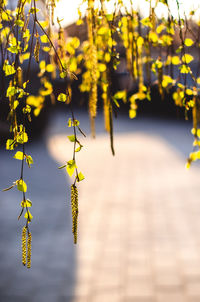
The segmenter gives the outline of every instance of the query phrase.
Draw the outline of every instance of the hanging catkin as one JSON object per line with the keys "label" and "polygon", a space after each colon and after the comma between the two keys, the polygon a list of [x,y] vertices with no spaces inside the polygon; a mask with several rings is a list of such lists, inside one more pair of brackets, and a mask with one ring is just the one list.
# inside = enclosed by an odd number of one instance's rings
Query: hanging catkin
{"label": "hanging catkin", "polygon": [[104,120],[105,130],[108,132],[110,132],[110,115],[109,111],[110,101],[108,98],[106,92],[105,94],[104,92],[105,96],[103,99],[104,103],[103,102],[104,116]]}
{"label": "hanging catkin", "polygon": [[72,232],[74,236],[74,244],[78,243],[77,242],[77,231],[78,215],[78,192],[77,188],[74,184],[72,185],[71,186],[71,201],[72,217]]}
{"label": "hanging catkin", "polygon": [[89,104],[89,110],[91,122],[91,129],[92,135],[94,138],[95,134],[95,119],[97,111],[97,102],[98,98],[97,91],[98,71],[98,65],[97,48],[94,37],[95,37],[95,30],[96,32],[95,23],[94,4],[94,0],[88,0],[88,14],[87,19],[88,35],[89,47],[90,63],[90,68],[89,68],[91,80],[90,83]]}
{"label": "hanging catkin", "polygon": [[36,41],[34,51],[34,57],[36,62],[39,63],[39,59],[40,47],[39,36],[37,32],[36,33]]}
{"label": "hanging catkin", "polygon": [[25,267],[26,263],[26,234],[27,228],[25,227],[23,227],[22,232],[22,263]]}
{"label": "hanging catkin", "polygon": [[31,266],[31,245],[32,237],[31,232],[28,232],[27,247],[27,268],[30,268]]}
{"label": "hanging catkin", "polygon": [[20,87],[22,87],[23,83],[23,74],[22,69],[23,68],[19,67],[17,69],[17,75],[16,73],[17,79],[17,85]]}

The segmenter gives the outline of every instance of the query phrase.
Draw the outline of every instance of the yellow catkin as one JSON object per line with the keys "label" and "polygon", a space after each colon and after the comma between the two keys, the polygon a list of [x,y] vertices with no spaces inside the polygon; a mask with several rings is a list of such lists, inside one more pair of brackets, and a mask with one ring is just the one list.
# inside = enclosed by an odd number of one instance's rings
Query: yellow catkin
{"label": "yellow catkin", "polygon": [[92,135],[94,138],[95,134],[95,119],[97,112],[97,107],[98,95],[97,91],[98,73],[98,63],[97,48],[95,38],[94,39],[96,30],[94,19],[95,19],[94,8],[94,0],[88,0],[88,12],[87,21],[88,35],[89,47],[90,63],[90,67],[89,69],[91,78],[90,83],[89,104],[89,109],[91,124],[91,129]]}
{"label": "yellow catkin", "polygon": [[91,87],[89,95],[89,110],[91,121],[91,129],[92,135],[94,138],[95,134],[95,119],[97,112],[97,104],[98,98],[97,87],[98,75],[97,77],[98,69],[97,50],[95,45],[92,45],[90,50],[91,52],[91,67],[92,65],[91,72]]}
{"label": "yellow catkin", "polygon": [[193,98],[194,105],[192,110],[193,120],[193,128],[195,129],[195,133],[198,127],[197,116],[197,98],[195,95]]}
{"label": "yellow catkin", "polygon": [[23,227],[22,232],[22,263],[25,267],[26,263],[26,236],[27,228],[25,227]]}
{"label": "yellow catkin", "polygon": [[23,82],[23,74],[22,69],[23,68],[19,67],[17,69],[17,82],[20,88],[21,86],[22,88]]}
{"label": "yellow catkin", "polygon": [[103,106],[104,110],[104,120],[105,130],[108,132],[110,132],[110,121],[109,106],[110,102],[107,97],[107,95],[105,92],[106,97],[104,97],[104,108]]}
{"label": "yellow catkin", "polygon": [[56,6],[55,1],[56,0],[51,0],[51,22],[53,26],[54,24],[54,10]]}
{"label": "yellow catkin", "polygon": [[164,93],[162,84],[163,78],[163,68],[161,67],[159,68],[158,69],[158,84],[159,92],[161,96],[161,99],[164,100]]}
{"label": "yellow catkin", "polygon": [[27,268],[31,268],[31,245],[32,237],[31,232],[28,232],[27,247]]}
{"label": "yellow catkin", "polygon": [[74,236],[74,244],[78,243],[77,242],[77,232],[78,216],[78,192],[77,188],[74,184],[72,185],[71,186],[71,201],[72,217],[72,232]]}
{"label": "yellow catkin", "polygon": [[39,63],[39,59],[40,45],[39,38],[38,34],[37,34],[35,46],[34,51],[34,57],[37,63]]}

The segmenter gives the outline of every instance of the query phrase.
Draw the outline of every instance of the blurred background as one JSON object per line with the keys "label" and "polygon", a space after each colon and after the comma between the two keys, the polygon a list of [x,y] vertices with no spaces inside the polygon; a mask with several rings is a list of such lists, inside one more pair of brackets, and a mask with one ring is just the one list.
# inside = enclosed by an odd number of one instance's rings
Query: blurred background
{"label": "blurred background", "polygon": [[[52,115],[47,127],[41,138],[30,144],[27,151],[34,159],[34,167],[25,170],[25,178],[28,185],[27,197],[33,201],[32,213],[34,217],[30,227],[32,234],[32,267],[29,271],[21,265],[21,229],[23,225],[23,217],[19,223],[17,217],[20,209],[21,195],[16,189],[0,193],[0,236],[1,240],[0,251],[0,301],[136,301],[140,302],[149,301],[197,301],[200,297],[199,285],[200,279],[200,239],[199,166],[194,164],[188,172],[185,168],[186,158],[191,149],[192,139],[190,122],[184,122],[166,119],[147,117],[130,120],[123,113],[114,120],[115,133],[114,137],[116,156],[111,155],[108,135],[104,133],[102,116],[99,112],[97,120],[97,136],[95,140],[90,138],[87,112],[79,111],[74,112],[82,128],[87,134],[87,138],[79,137],[84,147],[77,157],[78,166],[86,178],[79,186],[79,211],[78,244],[74,246],[71,231],[70,196],[69,188],[71,181],[63,170],[56,169],[72,156],[72,146],[67,138],[70,132],[66,125],[69,115],[62,110]],[[19,177],[20,163],[11,157],[15,154],[2,148],[0,159],[1,170],[0,181],[2,190]]]}
{"label": "blurred background", "polygon": [[[73,147],[67,137],[72,131],[66,126],[70,114],[68,109],[61,105],[54,107],[47,105],[29,130],[30,141],[25,151],[33,157],[34,163],[32,169],[25,168],[25,180],[28,186],[27,197],[33,202],[32,211],[33,218],[30,228],[32,235],[32,267],[28,271],[21,263],[21,231],[24,224],[23,217],[17,222],[22,196],[15,188],[7,192],[0,192],[0,302],[152,302],[200,302],[200,193],[199,178],[200,168],[198,164],[193,164],[189,171],[185,169],[186,160],[192,148],[191,120],[185,122],[183,110],[174,106],[170,93],[163,102],[159,97],[156,85],[152,87],[152,102],[145,101],[139,105],[137,118],[133,120],[128,119],[128,106],[124,105],[116,113],[114,120],[114,143],[116,156],[111,155],[109,137],[104,130],[103,116],[100,105],[96,123],[97,139],[91,139],[86,97],[77,93],[77,82],[73,91],[75,116],[80,122],[81,129],[87,134],[86,138],[79,135],[80,141],[84,147],[77,156],[78,169],[85,175],[85,180],[78,185],[79,195],[79,209],[78,242],[76,246],[73,244],[70,197],[70,187],[71,181],[64,170],[57,169],[72,157]],[[20,177],[20,162],[12,158],[16,152],[5,150],[4,142],[8,134],[9,127],[6,120],[8,108],[2,101],[1,106],[0,132],[2,138],[0,152],[0,186],[1,190],[9,186]],[[116,74],[115,85],[121,89],[128,86],[131,92],[134,88],[122,69]],[[57,79],[54,83],[55,93],[61,92],[65,84]],[[76,25],[70,25],[65,30],[71,33],[76,31]],[[38,89],[39,81],[33,81],[32,94]],[[33,77],[39,72],[32,70]]]}

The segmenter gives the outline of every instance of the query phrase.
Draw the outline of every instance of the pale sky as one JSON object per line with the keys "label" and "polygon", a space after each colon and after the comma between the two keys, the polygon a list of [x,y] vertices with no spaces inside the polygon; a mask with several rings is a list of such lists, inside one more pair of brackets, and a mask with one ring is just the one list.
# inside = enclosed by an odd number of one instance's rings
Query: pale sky
{"label": "pale sky", "polygon": [[[56,13],[56,18],[58,15],[59,19],[63,19],[62,26],[68,25],[76,21],[78,18],[77,8],[82,1],[78,0],[60,0],[58,4],[57,2]],[[192,10],[193,10],[197,11],[195,17],[200,20],[200,0],[179,0],[181,12],[185,11],[187,13],[186,14]],[[147,1],[145,0],[133,0],[133,3],[135,3],[135,9],[137,9],[139,3],[140,10],[141,12],[144,16],[148,16],[149,10],[149,5]],[[161,3],[159,3],[157,7],[156,13],[160,16],[167,16],[167,13],[166,6]],[[176,16],[177,9],[176,0],[167,0],[170,5],[171,10],[174,14]],[[110,0],[108,9],[112,11],[114,0]],[[124,2],[127,6],[128,8],[130,0],[124,0]],[[84,12],[84,8],[83,6],[83,10]]]}

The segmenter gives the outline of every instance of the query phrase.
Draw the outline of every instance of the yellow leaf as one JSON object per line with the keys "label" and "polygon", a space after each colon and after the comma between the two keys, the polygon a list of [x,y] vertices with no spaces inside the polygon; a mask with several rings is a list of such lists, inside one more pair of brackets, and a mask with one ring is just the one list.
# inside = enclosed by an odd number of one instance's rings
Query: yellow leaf
{"label": "yellow leaf", "polygon": [[180,67],[180,73],[183,73],[188,74],[190,71],[191,70],[190,67],[189,67],[184,64]]}
{"label": "yellow leaf", "polygon": [[53,72],[54,68],[55,67],[51,64],[47,64],[46,69],[46,71],[50,73]]}
{"label": "yellow leaf", "polygon": [[186,89],[186,94],[189,95],[193,95],[193,91],[190,89]]}
{"label": "yellow leaf", "polygon": [[14,140],[10,139],[9,138],[6,142],[6,149],[9,150],[13,150],[14,148]]}
{"label": "yellow leaf", "polygon": [[164,24],[160,24],[157,28],[156,30],[159,35],[165,28],[165,25]]}
{"label": "yellow leaf", "polygon": [[136,117],[136,110],[132,109],[130,109],[129,112],[129,117],[132,119]]}
{"label": "yellow leaf", "polygon": [[63,93],[60,93],[58,96],[57,100],[63,102],[65,102],[67,98],[67,95]]}
{"label": "yellow leaf", "polygon": [[25,182],[21,179],[20,179],[16,181],[17,189],[22,192],[26,192],[27,190],[27,186]]}
{"label": "yellow leaf", "polygon": [[152,22],[151,21],[149,17],[145,18],[143,18],[140,22],[145,26],[152,28],[153,28]]}
{"label": "yellow leaf", "polygon": [[24,216],[24,218],[28,220],[28,224],[32,219],[33,217],[30,212],[30,211],[27,211]]}
{"label": "yellow leaf", "polygon": [[41,71],[45,71],[46,64],[44,60],[40,61],[40,62],[39,66]]}
{"label": "yellow leaf", "polygon": [[77,61],[75,57],[72,57],[70,61],[70,63],[69,68],[70,72],[76,72],[77,70]]}
{"label": "yellow leaf", "polygon": [[48,43],[49,41],[48,37],[46,36],[48,35],[43,34],[45,35],[40,36],[41,42],[44,43]]}
{"label": "yellow leaf", "polygon": [[48,52],[52,49],[51,48],[46,46],[42,48],[44,50],[42,51]]}
{"label": "yellow leaf", "polygon": [[171,60],[172,64],[175,65],[179,65],[181,62],[179,57],[177,56],[173,56]]}
{"label": "yellow leaf", "polygon": [[32,202],[28,199],[26,200],[24,202],[24,199],[21,203],[21,207],[26,208],[27,207],[31,207],[32,206]]}
{"label": "yellow leaf", "polygon": [[152,32],[150,32],[149,35],[149,39],[151,42],[156,43],[158,41],[158,37],[156,33]]}
{"label": "yellow leaf", "polygon": [[69,176],[72,177],[73,174],[76,168],[76,165],[74,160],[71,160],[67,162],[67,166],[66,169]]}
{"label": "yellow leaf", "polygon": [[108,53],[105,53],[105,60],[106,62],[110,62],[111,57],[110,53],[106,52]]}
{"label": "yellow leaf", "polygon": [[182,61],[187,64],[189,64],[192,60],[193,62],[194,57],[192,55],[188,54],[184,54],[182,57]]}
{"label": "yellow leaf", "polygon": [[79,26],[83,24],[83,20],[79,19],[78,21],[77,19],[76,25],[78,25]]}
{"label": "yellow leaf", "polygon": [[165,88],[170,84],[173,83],[173,80],[170,76],[164,75],[163,76],[162,86]]}
{"label": "yellow leaf", "polygon": [[141,36],[139,37],[138,37],[137,41],[137,45],[138,47],[142,47],[143,43],[144,45],[144,40]]}
{"label": "yellow leaf", "polygon": [[184,44],[188,47],[192,46],[194,43],[192,39],[187,38],[184,40]]}
{"label": "yellow leaf", "polygon": [[24,156],[25,157],[23,153],[24,152],[18,151],[17,151],[15,155],[12,157],[19,160],[23,160]]}
{"label": "yellow leaf", "polygon": [[102,63],[99,63],[98,66],[100,72],[104,72],[106,69],[106,65]]}
{"label": "yellow leaf", "polygon": [[189,161],[188,161],[185,166],[187,170],[188,169],[189,169],[191,164],[190,163]]}

